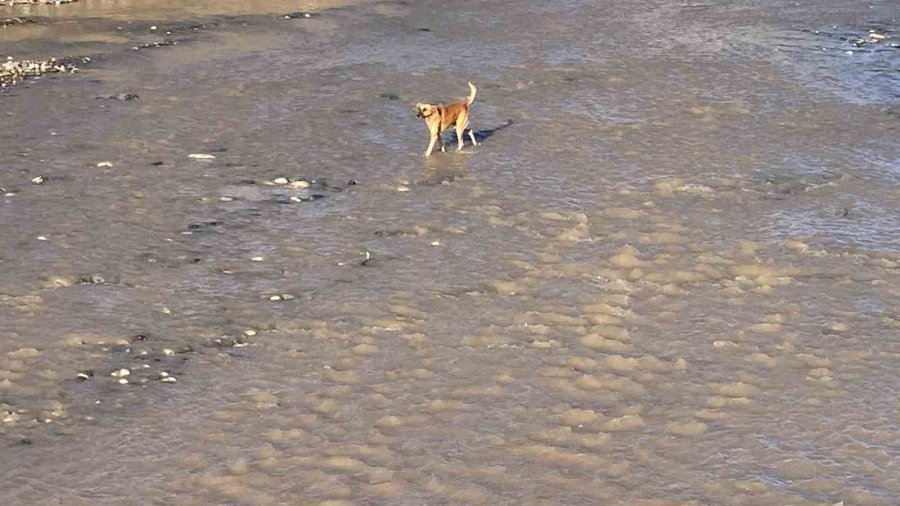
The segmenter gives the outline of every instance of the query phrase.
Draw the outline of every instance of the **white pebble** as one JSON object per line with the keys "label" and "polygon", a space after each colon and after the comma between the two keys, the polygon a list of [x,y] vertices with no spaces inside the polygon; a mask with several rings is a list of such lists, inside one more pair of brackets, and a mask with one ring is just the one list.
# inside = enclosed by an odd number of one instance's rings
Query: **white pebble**
{"label": "white pebble", "polygon": [[410,188],[406,186],[398,186],[397,189],[398,192],[406,192],[410,191]]}
{"label": "white pebble", "polygon": [[119,384],[127,384],[129,383],[127,379],[123,378],[120,378],[118,381]]}
{"label": "white pebble", "polygon": [[102,162],[100,162],[95,165],[99,168],[106,167],[111,167],[114,165],[110,162],[106,161]]}
{"label": "white pebble", "polygon": [[256,262],[261,262],[265,259],[264,258],[263,256],[256,256],[251,258],[251,261]]}
{"label": "white pebble", "polygon": [[164,378],[169,376],[169,373],[165,371],[161,371],[159,374],[161,378]]}
{"label": "white pebble", "polygon": [[273,295],[269,297],[270,302],[271,301],[281,301],[282,299],[283,298],[279,295]]}
{"label": "white pebble", "polygon": [[284,177],[278,177],[273,180],[274,183],[278,185],[283,185],[288,184],[288,179]]}
{"label": "white pebble", "polygon": [[30,180],[33,184],[41,184],[46,181],[44,177],[39,175],[35,177]]}
{"label": "white pebble", "polygon": [[307,181],[302,180],[298,180],[290,183],[291,188],[308,188],[311,184]]}
{"label": "white pebble", "polygon": [[253,329],[247,329],[242,333],[246,336],[251,337],[256,335],[258,333]]}
{"label": "white pebble", "polygon": [[177,382],[177,379],[175,377],[171,376],[168,376],[161,379],[161,381],[165,383],[173,383]]}
{"label": "white pebble", "polygon": [[285,293],[286,294],[281,294],[282,299],[285,300],[291,300],[295,298],[293,295]]}
{"label": "white pebble", "polygon": [[440,241],[432,241],[431,244],[431,246],[439,246],[441,245]]}
{"label": "white pebble", "polygon": [[166,348],[162,350],[162,351],[165,356],[172,356],[175,354],[173,350]]}
{"label": "white pebble", "polygon": [[42,241],[46,241],[48,240],[47,237],[43,236],[39,236],[38,235],[37,240]]}
{"label": "white pebble", "polygon": [[112,372],[110,376],[117,377],[126,377],[130,375],[131,371],[128,369],[123,368]]}
{"label": "white pebble", "polygon": [[216,157],[215,156],[211,154],[197,153],[192,153],[194,154],[189,154],[189,158],[193,159],[204,160],[215,159]]}
{"label": "white pebble", "polygon": [[157,26],[155,25],[154,25],[150,27],[150,30],[153,31],[157,30]]}

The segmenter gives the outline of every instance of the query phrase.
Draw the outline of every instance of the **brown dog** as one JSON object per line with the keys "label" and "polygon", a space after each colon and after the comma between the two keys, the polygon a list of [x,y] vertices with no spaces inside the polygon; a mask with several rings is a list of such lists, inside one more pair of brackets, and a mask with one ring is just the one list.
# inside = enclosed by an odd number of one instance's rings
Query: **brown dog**
{"label": "brown dog", "polygon": [[[457,152],[463,148],[463,136],[469,124],[469,107],[473,102],[478,89],[469,81],[470,95],[463,101],[447,105],[437,104],[416,103],[417,117],[424,118],[430,134],[430,141],[424,157],[429,157],[436,143],[440,143],[441,151],[445,151],[444,145],[441,136],[444,131],[454,126],[456,131],[458,142]],[[474,146],[478,145],[471,129],[469,129],[468,134]]]}

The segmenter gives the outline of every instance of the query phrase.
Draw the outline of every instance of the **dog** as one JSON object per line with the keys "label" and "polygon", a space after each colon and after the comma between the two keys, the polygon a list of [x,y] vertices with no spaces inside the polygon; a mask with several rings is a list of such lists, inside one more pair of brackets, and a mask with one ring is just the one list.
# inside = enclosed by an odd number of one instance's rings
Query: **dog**
{"label": "dog", "polygon": [[468,82],[470,93],[465,100],[447,105],[440,104],[416,103],[417,112],[416,116],[425,120],[430,136],[430,142],[424,154],[426,158],[430,156],[436,143],[440,144],[441,151],[445,152],[445,148],[441,137],[443,132],[453,126],[456,132],[458,141],[457,151],[462,151],[464,134],[466,129],[474,147],[478,145],[472,130],[468,128],[469,124],[469,109],[474,100],[477,90],[473,82]]}

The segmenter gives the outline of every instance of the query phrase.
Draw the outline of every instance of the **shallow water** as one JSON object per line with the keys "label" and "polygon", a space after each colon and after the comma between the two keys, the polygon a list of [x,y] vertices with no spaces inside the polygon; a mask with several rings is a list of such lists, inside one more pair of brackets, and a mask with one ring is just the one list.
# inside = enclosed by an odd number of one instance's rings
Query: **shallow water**
{"label": "shallow water", "polygon": [[[196,2],[177,12],[166,1],[81,2],[38,11],[38,23],[0,30],[4,52],[18,57],[91,56],[79,74],[34,79],[0,92],[5,127],[0,134],[0,355],[0,502],[7,504],[528,504],[891,505],[900,497],[898,420],[900,292],[897,92],[900,74],[873,70],[900,66],[895,5],[891,2],[822,2],[816,8],[779,2],[374,2],[317,11],[312,18],[286,19],[279,14],[325,7],[324,3],[287,5]],[[463,96],[467,79],[479,85],[472,121],[482,146],[421,158],[428,136],[410,104]],[[821,33],[832,25],[855,35],[877,28],[893,38],[860,50]],[[309,188],[271,183],[280,177],[313,181]],[[138,101],[97,99],[132,92]]]}

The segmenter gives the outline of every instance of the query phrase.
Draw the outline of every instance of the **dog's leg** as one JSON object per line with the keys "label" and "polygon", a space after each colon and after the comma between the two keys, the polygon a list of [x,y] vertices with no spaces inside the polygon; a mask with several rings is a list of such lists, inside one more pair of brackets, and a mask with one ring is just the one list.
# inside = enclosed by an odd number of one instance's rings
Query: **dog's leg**
{"label": "dog's leg", "polygon": [[438,141],[440,145],[440,148],[441,152],[446,152],[445,146],[443,142],[442,132],[440,132],[436,135],[438,136]]}
{"label": "dog's leg", "polygon": [[430,141],[428,147],[425,152],[425,156],[426,158],[430,156],[433,150],[435,144],[439,138],[439,134],[435,135],[436,134],[432,134],[430,138]]}
{"label": "dog's leg", "polygon": [[464,141],[464,131],[465,127],[461,125],[456,127],[456,131],[458,142],[458,144],[457,151],[461,151],[463,147]]}
{"label": "dog's leg", "polygon": [[468,129],[468,134],[472,142],[473,146],[478,146],[478,144],[476,140],[472,129]]}

